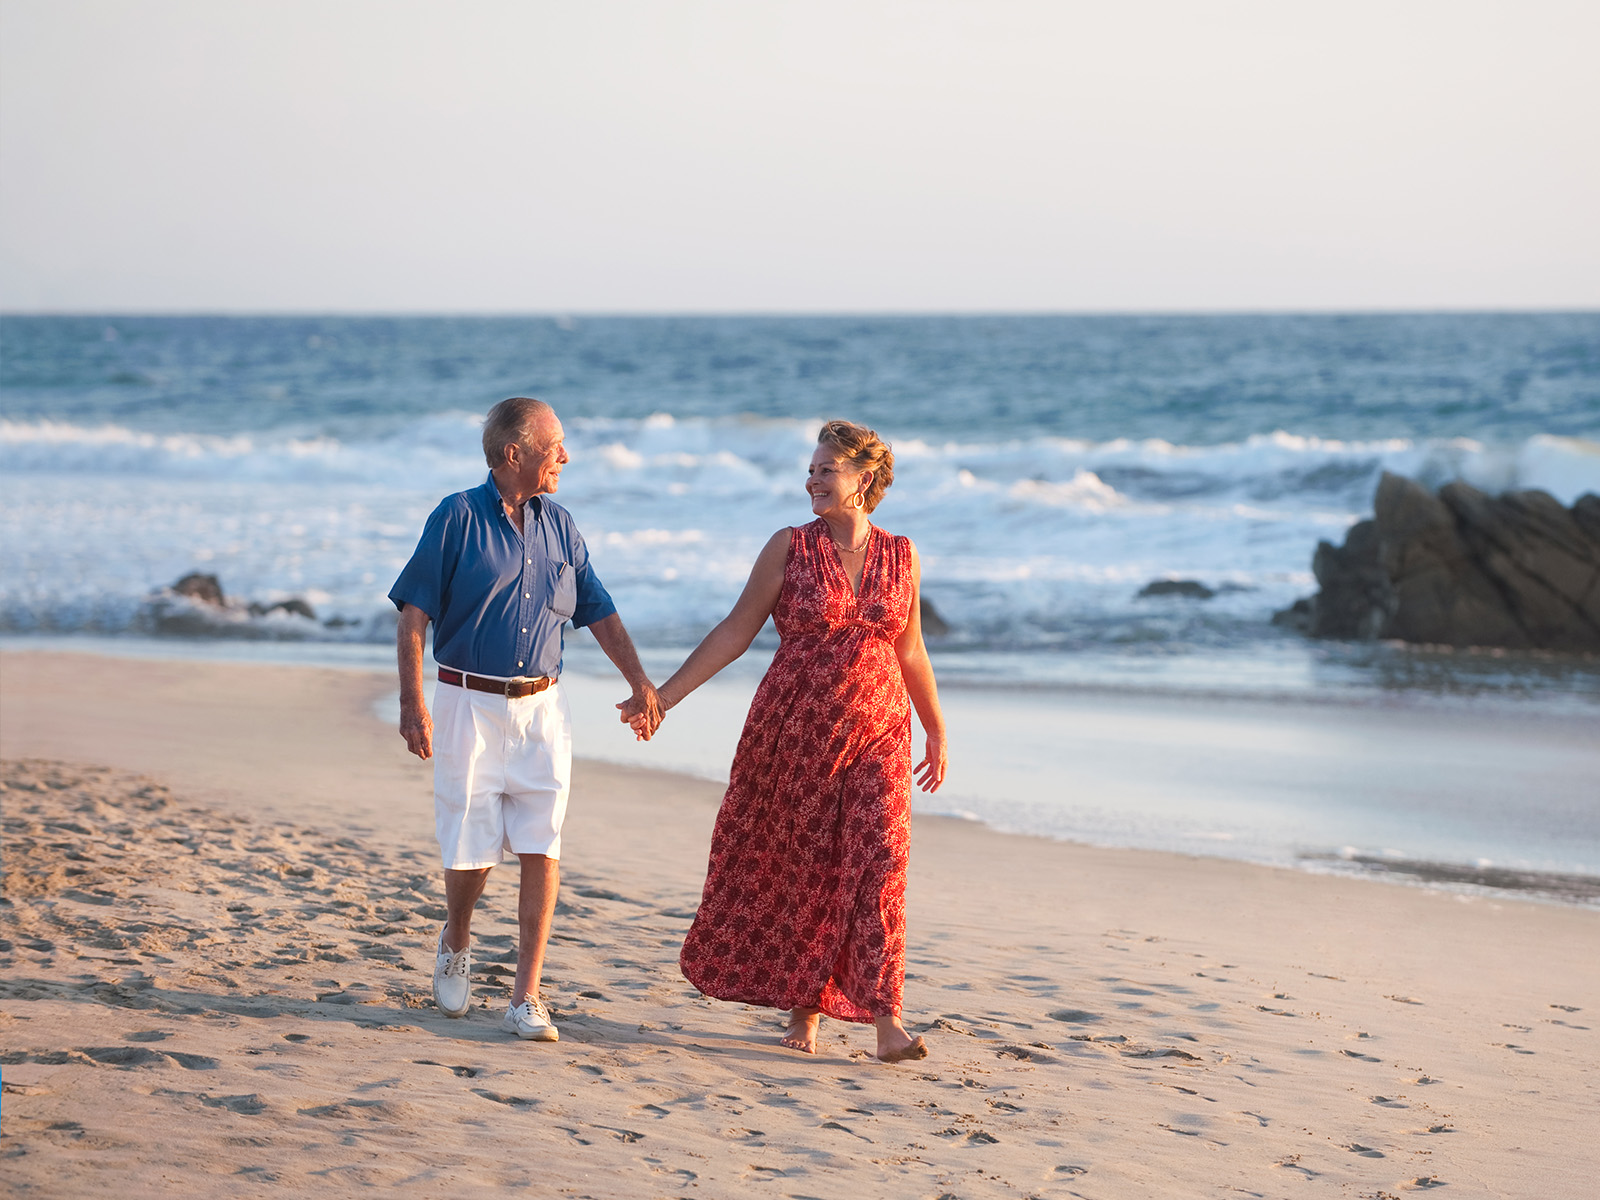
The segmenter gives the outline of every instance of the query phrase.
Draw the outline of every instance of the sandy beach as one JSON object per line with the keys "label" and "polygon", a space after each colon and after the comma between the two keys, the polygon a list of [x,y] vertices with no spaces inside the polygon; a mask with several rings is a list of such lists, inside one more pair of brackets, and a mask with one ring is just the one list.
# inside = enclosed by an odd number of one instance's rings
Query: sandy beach
{"label": "sandy beach", "polygon": [[475,1009],[457,1021],[433,1010],[428,980],[443,894],[431,829],[430,773],[372,712],[392,681],[364,671],[122,660],[32,652],[0,655],[5,904],[0,909],[0,1054],[4,1083],[0,1181],[17,1196],[347,1194],[366,1188],[449,1197],[487,1186],[558,1196],[991,1197],[1397,1196],[1440,1188],[1444,1197],[1579,1197],[1593,1195],[1600,1088],[1600,911],[1506,895],[1468,894],[1150,852],[1100,849],[993,832],[967,821],[918,817],[913,838],[906,1023],[930,1042],[928,1061],[888,1067],[872,1059],[870,1029],[825,1021],[821,1053],[812,1058],[779,1047],[777,1014],[702,999],[678,974],[675,955],[698,897],[719,787],[690,777],[578,762],[545,990],[562,1035],[557,1045],[518,1043],[497,1029],[513,967],[513,873],[496,871],[476,923]]}

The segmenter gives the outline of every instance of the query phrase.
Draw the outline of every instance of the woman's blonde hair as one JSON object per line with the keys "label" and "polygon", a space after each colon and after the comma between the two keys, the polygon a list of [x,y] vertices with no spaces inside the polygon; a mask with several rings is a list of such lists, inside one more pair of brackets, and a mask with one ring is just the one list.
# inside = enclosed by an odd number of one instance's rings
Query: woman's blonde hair
{"label": "woman's blonde hair", "polygon": [[865,492],[863,507],[868,514],[874,511],[893,480],[894,457],[891,447],[879,438],[874,430],[844,420],[833,420],[823,424],[818,436],[818,444],[835,451],[839,458],[849,463],[855,470],[872,473],[872,480]]}

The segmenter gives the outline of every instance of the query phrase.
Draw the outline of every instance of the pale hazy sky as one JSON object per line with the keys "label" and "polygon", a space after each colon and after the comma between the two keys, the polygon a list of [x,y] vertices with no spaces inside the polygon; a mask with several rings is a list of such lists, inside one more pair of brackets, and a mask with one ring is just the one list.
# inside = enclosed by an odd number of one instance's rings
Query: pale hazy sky
{"label": "pale hazy sky", "polygon": [[245,0],[5,0],[0,5],[0,308],[13,311],[918,311],[1600,307],[1600,3],[1460,0],[1131,0],[563,1]]}

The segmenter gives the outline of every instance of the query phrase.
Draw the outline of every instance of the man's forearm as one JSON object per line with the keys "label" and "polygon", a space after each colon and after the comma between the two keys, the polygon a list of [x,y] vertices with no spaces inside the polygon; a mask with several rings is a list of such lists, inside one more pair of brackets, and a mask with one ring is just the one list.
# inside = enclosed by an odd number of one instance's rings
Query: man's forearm
{"label": "man's forearm", "polygon": [[402,611],[397,632],[397,654],[402,704],[422,699],[424,688],[424,653],[425,633],[428,617],[419,610],[409,606]]}
{"label": "man's forearm", "polygon": [[400,705],[400,732],[410,751],[425,760],[432,758],[432,721],[423,698],[423,666],[424,636],[429,619],[426,613],[409,605],[401,610],[396,639],[401,692]]}
{"label": "man's forearm", "polygon": [[603,651],[631,686],[636,689],[649,682],[630,637],[618,613],[614,612],[589,627]]}

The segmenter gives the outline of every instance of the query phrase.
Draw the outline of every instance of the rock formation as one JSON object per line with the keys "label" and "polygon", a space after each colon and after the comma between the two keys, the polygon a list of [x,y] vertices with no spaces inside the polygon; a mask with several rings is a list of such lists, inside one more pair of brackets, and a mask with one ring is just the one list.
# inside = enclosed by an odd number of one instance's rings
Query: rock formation
{"label": "rock formation", "polygon": [[1516,491],[1493,497],[1457,480],[1434,494],[1412,480],[1385,472],[1376,491],[1373,518],[1352,526],[1342,547],[1320,542],[1312,562],[1321,592],[1274,616],[1273,621],[1321,638],[1396,639],[1417,643],[1600,653],[1600,495],[1586,494],[1569,509],[1543,491]]}
{"label": "rock formation", "polygon": [[279,614],[315,623],[316,615],[309,602],[297,597],[267,605],[253,602],[247,604],[226,595],[216,575],[193,572],[181,578],[169,588],[157,589],[147,597],[135,622],[136,627],[155,634],[194,637],[241,637],[246,638],[300,636],[306,631],[295,622],[285,623],[280,619],[263,621]]}
{"label": "rock formation", "polygon": [[1139,591],[1136,598],[1175,596],[1183,598],[1204,600],[1213,598],[1217,594],[1215,590],[1196,580],[1187,580],[1162,579],[1153,581]]}
{"label": "rock formation", "polygon": [[227,600],[217,575],[191,572],[172,585],[172,592],[198,602],[218,607],[225,607]]}
{"label": "rock formation", "polygon": [[950,633],[950,627],[926,597],[920,597],[920,613],[922,628],[925,636],[938,638],[946,636]]}

